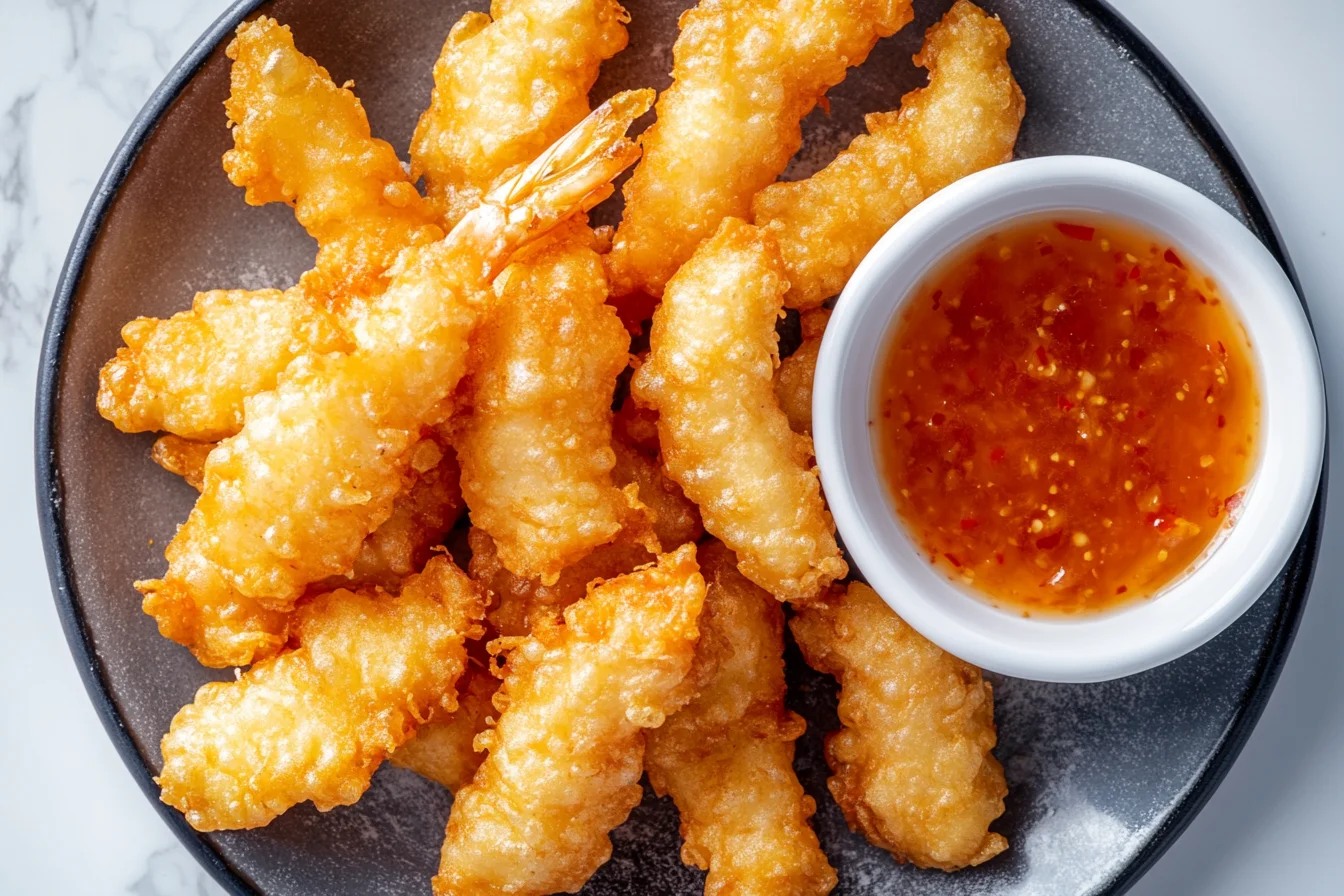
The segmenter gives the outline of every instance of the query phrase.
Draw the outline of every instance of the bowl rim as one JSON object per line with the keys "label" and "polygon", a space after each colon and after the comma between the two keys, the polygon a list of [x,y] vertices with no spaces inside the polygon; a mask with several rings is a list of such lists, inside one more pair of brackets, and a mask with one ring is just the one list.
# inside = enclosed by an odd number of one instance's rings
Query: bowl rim
{"label": "bowl rim", "polygon": [[[1028,679],[1078,683],[1114,679],[1149,669],[1188,653],[1224,630],[1263,595],[1291,554],[1306,523],[1322,465],[1326,414],[1320,358],[1298,295],[1276,260],[1248,228],[1197,190],[1135,163],[1096,156],[1057,155],[1010,162],[966,177],[927,200],[888,231],[859,266],[839,299],[818,359],[813,411],[818,466],[837,526],[859,568],[886,602],[926,637],[969,662],[1000,673]],[[1064,619],[1043,614],[1026,617],[955,584],[929,564],[890,500],[872,422],[886,347],[905,307],[931,272],[993,231],[1023,222],[1076,217],[1085,221],[1119,220],[1168,242],[1204,274],[1222,282],[1224,301],[1250,336],[1250,353],[1258,373],[1261,407],[1257,455],[1237,519],[1198,560],[1150,600],[1132,601],[1106,612]]]}
{"label": "bowl rim", "polygon": [[[154,772],[125,725],[94,646],[73,581],[56,450],[56,412],[68,326],[84,267],[121,185],[160,120],[223,40],[268,0],[233,0],[168,72],[130,124],[99,179],[77,227],[57,281],[39,355],[35,404],[35,497],[46,564],[59,620],[85,689],[106,732],[130,774],[176,838],[224,890],[237,896],[261,894],[260,888],[224,858],[207,836],[193,830],[179,813],[159,801]],[[1328,465],[1323,470],[1314,505],[1298,548],[1307,548],[1303,564],[1290,563],[1284,570],[1287,594],[1268,631],[1261,654],[1231,722],[1202,771],[1173,806],[1162,825],[1096,896],[1120,896],[1131,888],[1176,841],[1215,792],[1247,742],[1275,687],[1294,639],[1311,586],[1323,529]],[[1301,299],[1301,287],[1278,230],[1259,192],[1233,147],[1193,90],[1148,39],[1105,0],[1069,0],[1123,50],[1163,95],[1219,167],[1258,236],[1284,268]]]}

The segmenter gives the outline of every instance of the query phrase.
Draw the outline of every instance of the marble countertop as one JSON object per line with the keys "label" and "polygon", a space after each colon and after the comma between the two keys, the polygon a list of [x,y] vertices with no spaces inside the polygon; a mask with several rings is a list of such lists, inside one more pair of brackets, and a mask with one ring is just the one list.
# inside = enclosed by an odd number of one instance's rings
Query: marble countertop
{"label": "marble countertop", "polygon": [[[60,263],[95,182],[130,121],[167,70],[226,5],[222,0],[0,0],[0,419],[12,420],[0,438],[0,568],[7,572],[0,629],[0,764],[8,779],[0,806],[0,893],[131,894],[142,896],[219,893],[145,801],[102,730],[70,658],[50,596],[35,517],[31,434],[37,350]],[[1344,420],[1344,319],[1344,251],[1344,169],[1338,162],[1344,139],[1344,57],[1335,45],[1344,28],[1344,5],[1334,0],[1282,0],[1271,8],[1253,0],[1111,0],[1181,72],[1220,122],[1263,194],[1296,263],[1322,347],[1332,413]],[[1283,889],[1302,894],[1338,892],[1337,808],[1344,804],[1344,765],[1337,760],[1344,737],[1344,606],[1337,597],[1344,580],[1344,538],[1341,527],[1344,439],[1335,438],[1329,460],[1335,471],[1321,562],[1297,643],[1261,723],[1226,781],[1190,829],[1132,892],[1140,896],[1253,896]]]}

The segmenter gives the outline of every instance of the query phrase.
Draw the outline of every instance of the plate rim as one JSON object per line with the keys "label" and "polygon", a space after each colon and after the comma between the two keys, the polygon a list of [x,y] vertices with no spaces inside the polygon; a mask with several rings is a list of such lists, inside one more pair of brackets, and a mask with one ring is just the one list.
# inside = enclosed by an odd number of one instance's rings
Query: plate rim
{"label": "plate rim", "polygon": [[[235,896],[260,896],[263,891],[219,852],[207,838],[190,827],[180,813],[160,801],[152,767],[135,744],[110,691],[74,586],[56,450],[60,376],[74,300],[88,259],[121,186],[159,122],[226,36],[267,0],[234,0],[171,68],[132,121],[98,181],[75,232],[57,282],[40,349],[36,392],[34,455],[37,510],[47,570],[60,622],[86,691],[110,740],[140,789],[184,847],[221,887]],[[1319,554],[1329,467],[1325,462],[1308,523],[1293,553],[1307,546],[1305,564],[1285,566],[1287,596],[1274,619],[1250,681],[1231,722],[1206,763],[1144,846],[1099,892],[1100,896],[1119,896],[1129,890],[1175,842],[1216,791],[1254,730],[1286,662],[1309,594]],[[1068,0],[1130,54],[1131,59],[1182,118],[1228,182],[1251,226],[1286,272],[1310,320],[1310,310],[1282,237],[1259,191],[1230,142],[1197,95],[1147,38],[1105,0]]]}

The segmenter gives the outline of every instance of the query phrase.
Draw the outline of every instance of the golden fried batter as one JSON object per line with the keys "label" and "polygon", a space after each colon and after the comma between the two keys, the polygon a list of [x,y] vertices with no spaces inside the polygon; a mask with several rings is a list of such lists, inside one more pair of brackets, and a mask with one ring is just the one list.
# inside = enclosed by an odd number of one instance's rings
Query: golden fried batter
{"label": "golden fried batter", "polygon": [[822,336],[831,313],[828,309],[818,308],[803,313],[801,317],[802,341],[794,353],[782,360],[775,374],[774,385],[776,397],[794,432],[812,437],[812,405],[813,383]]}
{"label": "golden fried batter", "polygon": [[1006,838],[987,829],[1003,811],[1007,790],[1001,766],[991,753],[996,741],[991,688],[976,668],[944,652],[909,627],[866,584],[854,583],[800,608],[789,625],[809,665],[840,680],[839,717],[845,728],[827,737],[826,754],[834,774],[828,786],[852,827],[903,862],[950,871],[984,862],[1007,848]]}
{"label": "golden fried batter", "polygon": [[697,683],[697,697],[647,736],[645,766],[652,786],[660,795],[671,794],[681,815],[682,861],[708,870],[705,896],[817,896],[829,893],[838,880],[807,821],[816,809],[813,799],[805,794],[793,769],[794,742],[806,728],[803,719],[785,708],[783,612],[778,602],[737,572],[735,556],[718,541],[701,546],[699,558],[707,589],[695,659],[689,678]]}
{"label": "golden fried batter", "polygon": [[411,143],[412,177],[424,176],[426,188],[447,227],[479,203],[482,195],[502,176],[529,162],[589,113],[587,93],[596,79],[600,63],[626,47],[628,16],[615,0],[494,0],[491,16],[469,11],[451,30],[434,69],[432,102],[418,123]]}
{"label": "golden fried batter", "polygon": [[218,290],[196,294],[192,308],[166,319],[138,318],[126,324],[120,333],[126,344],[101,370],[97,403],[99,413],[123,432],[166,430],[189,439],[211,441],[234,434],[242,427],[244,398],[274,388],[280,373],[298,355],[349,349],[338,320],[297,288],[289,290]]}
{"label": "golden fried batter", "polygon": [[224,168],[233,184],[246,188],[246,202],[256,205],[279,201],[293,205],[297,219],[319,244],[316,266],[301,279],[303,290],[312,301],[341,310],[348,298],[376,294],[388,285],[387,269],[406,246],[428,243],[442,236],[430,205],[419,195],[390,144],[372,137],[361,102],[348,87],[337,87],[325,69],[296,49],[290,29],[265,16],[242,24],[226,51],[232,61],[231,92],[226,104],[235,147],[224,155]]}
{"label": "golden fried batter", "polygon": [[809,438],[792,433],[774,395],[773,377],[777,356],[777,322],[786,285],[776,247],[759,229],[729,217],[670,282],[652,325],[650,354],[631,382],[635,400],[656,410],[665,467],[702,511],[704,527],[736,552],[744,575],[780,599],[805,600],[848,571],[835,540],[833,523],[822,501]]}
{"label": "golden fried batter", "polygon": [[705,585],[696,565],[694,545],[687,545],[652,566],[596,586],[587,597],[566,610],[564,625],[543,625],[509,652],[506,679],[496,701],[502,712],[496,726],[478,739],[490,752],[471,782],[458,792],[450,816],[434,891],[439,896],[487,896],[494,893],[527,896],[576,891],[611,854],[609,834],[641,799],[640,777],[644,748],[643,729],[657,727],[690,696],[683,684],[694,655]]}
{"label": "golden fried batter", "polygon": [[469,663],[458,686],[457,709],[449,717],[432,719],[419,727],[412,738],[397,748],[389,759],[393,764],[406,768],[440,784],[453,793],[469,782],[486,755],[474,749],[474,741],[477,735],[486,730],[488,722],[498,715],[491,702],[500,682],[485,666]]}
{"label": "golden fried batter", "polygon": [[526,260],[513,263],[501,278],[500,298],[473,336],[464,391],[470,412],[454,421],[454,440],[462,465],[462,488],[474,525],[493,536],[502,563],[518,576],[551,580],[596,547],[615,538],[633,504],[612,482],[612,397],[618,376],[628,365],[629,335],[606,300],[608,283],[589,228],[577,221],[560,229],[554,240]]}
{"label": "golden fried batter", "polygon": [[151,457],[154,462],[167,471],[181,476],[186,482],[199,492],[203,486],[205,460],[216,445],[212,442],[198,442],[170,434],[158,438],[151,448]]}
{"label": "golden fried batter", "polygon": [[[205,468],[205,487],[194,509],[169,546],[167,583],[178,593],[193,596],[183,570],[202,567],[226,579],[233,588],[278,610],[289,609],[312,583],[350,571],[366,536],[390,517],[396,497],[421,473],[437,466],[442,452],[419,437],[423,428],[443,423],[449,399],[464,371],[469,340],[486,304],[491,280],[515,251],[611,193],[610,180],[633,161],[639,151],[622,135],[631,121],[649,107],[651,90],[619,94],[513,180],[503,184],[441,242],[409,248],[395,267],[393,283],[360,322],[355,351],[299,359],[285,373],[275,390],[247,398],[245,427],[212,451]],[[141,583],[146,592],[165,591],[164,582]]]}
{"label": "golden fried batter", "polygon": [[961,177],[1010,159],[1026,104],[1005,58],[1010,41],[1002,24],[966,0],[958,0],[941,22],[931,28],[916,63],[930,70],[929,86],[906,95],[898,112],[869,114],[866,120],[869,134],[859,136],[825,169],[802,181],[775,184],[763,190],[753,201],[754,220],[778,239],[791,286],[785,302],[791,307],[809,308],[839,293],[859,262],[888,228],[923,199]]}
{"label": "golden fried batter", "polygon": [[164,763],[159,779],[162,800],[180,810],[197,831],[261,827],[297,803],[311,799],[320,811],[355,802],[367,788],[372,774],[386,755],[410,738],[419,723],[436,711],[450,712],[456,709],[455,684],[466,663],[466,638],[479,636],[483,604],[479,590],[445,557],[437,557],[418,575],[407,580],[400,596],[340,590],[319,596],[297,611],[294,628],[297,646],[242,673],[236,681],[206,683],[193,702],[178,713],[162,743]]}
{"label": "golden fried batter", "polygon": [[639,502],[644,505],[646,516],[650,518],[652,529],[664,552],[671,551],[685,543],[697,541],[704,532],[698,508],[687,498],[679,485],[667,476],[655,457],[650,457],[632,446],[623,437],[615,437],[611,444],[616,460],[612,472],[613,482],[620,487],[636,485]]}
{"label": "golden fried batter", "polygon": [[621,295],[639,289],[660,296],[668,279],[725,217],[749,217],[752,196],[775,180],[801,145],[801,120],[844,75],[847,67],[861,63],[879,37],[892,34],[911,19],[911,0],[704,0],[683,15],[674,51],[673,85],[658,98],[656,123],[641,137],[646,157],[624,189],[625,209],[610,258],[614,293]]}

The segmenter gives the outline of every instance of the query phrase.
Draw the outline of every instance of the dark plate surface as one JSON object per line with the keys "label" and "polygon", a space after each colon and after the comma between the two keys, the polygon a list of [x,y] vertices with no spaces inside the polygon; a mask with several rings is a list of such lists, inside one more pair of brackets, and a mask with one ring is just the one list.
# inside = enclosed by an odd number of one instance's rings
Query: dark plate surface
{"label": "dark plate surface", "polygon": [[[77,235],[58,289],[44,347],[38,398],[38,500],[57,605],[88,689],[129,768],[153,799],[160,738],[174,713],[211,674],[156,632],[130,582],[163,569],[162,548],[190,507],[195,493],[149,461],[151,438],[120,435],[94,412],[97,370],[116,350],[120,325],[138,314],[166,315],[187,306],[196,289],[287,285],[310,264],[314,247],[283,206],[249,208],[220,171],[220,155],[230,144],[221,104],[228,90],[227,33],[258,4],[249,0],[231,9],[174,70],[147,105],[108,168]],[[797,754],[799,775],[820,806],[813,823],[841,878],[837,893],[1032,894],[1120,893],[1151,864],[1203,805],[1248,736],[1283,662],[1309,585],[1321,524],[1320,495],[1307,531],[1273,588],[1226,633],[1180,661],[1118,682],[1083,686],[997,680],[999,749],[1013,792],[999,825],[1013,848],[986,866],[953,875],[903,868],[850,832],[826,791],[821,736],[836,725],[832,685],[789,656],[793,704],[810,722]],[[1029,101],[1019,154],[1085,153],[1111,155],[1144,164],[1197,188],[1247,223],[1288,264],[1267,216],[1233,154],[1184,85],[1124,22],[1100,3],[1063,0],[985,0],[1004,19],[1014,40],[1011,61]],[[322,815],[305,804],[261,831],[198,836],[161,804],[165,819],[226,888],[244,894],[427,893],[450,803],[447,793],[403,770],[387,768],[359,804]],[[263,8],[293,26],[300,49],[320,59],[338,81],[354,79],[376,133],[403,150],[430,90],[430,67],[445,33],[462,12],[485,4],[463,0],[276,0]],[[916,23],[878,47],[866,64],[833,92],[831,117],[816,113],[806,122],[807,144],[787,176],[810,174],[861,129],[862,113],[892,107],[924,78],[909,62],[925,28],[945,10],[948,0],[922,0]],[[583,892],[594,894],[699,893],[702,875],[680,864],[675,809],[651,795],[614,835],[615,853]],[[625,87],[666,85],[676,17],[688,0],[630,0],[632,49],[605,67],[599,97]]]}

